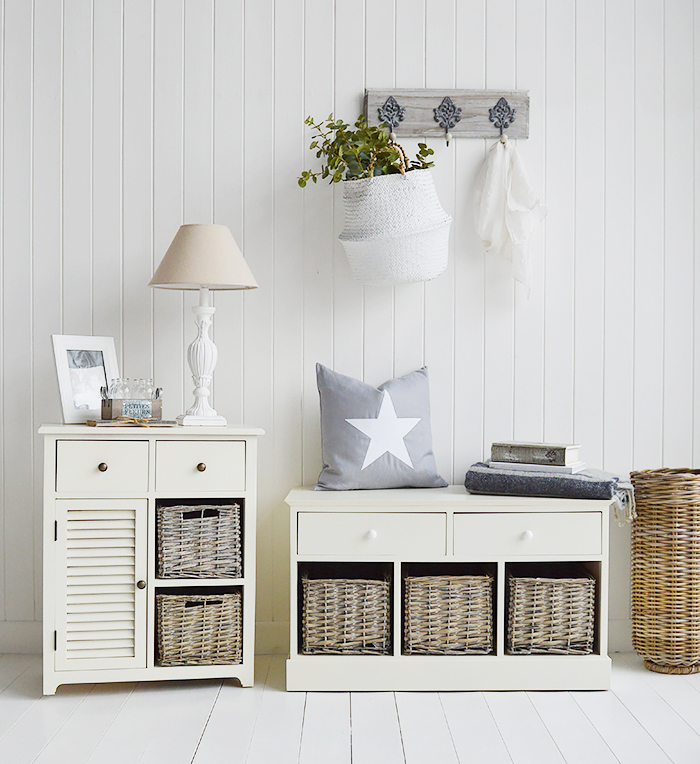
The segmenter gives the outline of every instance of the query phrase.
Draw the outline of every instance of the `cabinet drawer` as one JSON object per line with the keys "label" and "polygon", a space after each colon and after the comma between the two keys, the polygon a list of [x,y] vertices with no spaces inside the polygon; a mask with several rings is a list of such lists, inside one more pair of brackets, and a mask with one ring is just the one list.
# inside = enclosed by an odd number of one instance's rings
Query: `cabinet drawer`
{"label": "cabinet drawer", "polygon": [[57,442],[57,461],[56,488],[57,492],[89,493],[114,492],[146,492],[148,488],[148,441],[66,440]]}
{"label": "cabinet drawer", "polygon": [[411,513],[351,512],[323,513],[300,512],[298,516],[298,555],[340,555],[357,556],[390,555],[422,559],[443,557],[446,553],[446,514]]}
{"label": "cabinet drawer", "polygon": [[456,556],[466,559],[472,558],[477,559],[539,555],[559,556],[572,555],[600,555],[602,547],[602,513],[596,512],[536,513],[525,512],[492,514],[464,513],[454,514],[454,552]]}
{"label": "cabinet drawer", "polygon": [[232,491],[237,492],[245,490],[245,441],[156,441],[156,490],[170,492],[197,491]]}

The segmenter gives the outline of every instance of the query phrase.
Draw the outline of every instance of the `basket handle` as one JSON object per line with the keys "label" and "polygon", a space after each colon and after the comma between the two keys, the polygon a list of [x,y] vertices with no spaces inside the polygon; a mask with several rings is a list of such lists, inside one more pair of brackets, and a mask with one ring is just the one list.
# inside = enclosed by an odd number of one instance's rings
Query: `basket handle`
{"label": "basket handle", "polygon": [[198,607],[204,607],[205,604],[212,605],[222,604],[224,600],[208,600],[207,602],[201,601],[189,601],[185,603],[185,608]]}
{"label": "basket handle", "polygon": [[201,519],[211,517],[220,517],[220,511],[216,509],[212,508],[208,508],[203,510],[196,510],[198,509],[183,512],[182,516],[183,520],[196,519]]}

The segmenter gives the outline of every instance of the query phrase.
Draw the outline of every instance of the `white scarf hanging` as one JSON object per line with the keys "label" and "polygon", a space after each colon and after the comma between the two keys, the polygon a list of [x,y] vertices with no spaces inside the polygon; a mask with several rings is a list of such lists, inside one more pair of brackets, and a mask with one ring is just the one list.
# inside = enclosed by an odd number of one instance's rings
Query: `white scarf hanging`
{"label": "white scarf hanging", "polygon": [[542,205],[529,183],[514,143],[504,135],[490,149],[477,179],[474,197],[474,209],[478,233],[487,252],[502,255],[511,260],[513,277],[530,289],[529,239],[532,233],[546,215],[548,210]]}

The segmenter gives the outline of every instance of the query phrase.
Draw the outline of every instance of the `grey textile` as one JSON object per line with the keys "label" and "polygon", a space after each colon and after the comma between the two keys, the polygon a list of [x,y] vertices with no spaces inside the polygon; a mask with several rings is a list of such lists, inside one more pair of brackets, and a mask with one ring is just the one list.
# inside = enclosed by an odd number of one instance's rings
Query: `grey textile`
{"label": "grey textile", "polygon": [[469,493],[583,499],[613,499],[615,516],[620,524],[632,520],[635,515],[633,490],[631,484],[612,473],[594,469],[589,469],[573,474],[525,471],[514,468],[492,469],[487,464],[479,462],[471,466],[465,475],[465,487]]}
{"label": "grey textile", "polygon": [[[321,428],[323,468],[319,476],[316,489],[341,490],[398,488],[406,487],[427,488],[443,487],[448,485],[437,472],[432,446],[428,377],[426,367],[389,381],[377,387],[338,373],[318,363],[316,368],[321,407]],[[405,447],[404,456],[410,464],[406,463],[389,451],[381,453],[381,449],[370,452],[370,446],[373,439],[347,420],[354,420],[361,428],[364,420],[377,420],[383,407],[393,416],[388,419],[389,426],[398,418],[407,420],[404,429],[412,428],[406,434],[395,439],[397,452]],[[371,463],[363,466],[370,456],[374,457]],[[385,392],[389,394],[390,402],[386,401]]]}

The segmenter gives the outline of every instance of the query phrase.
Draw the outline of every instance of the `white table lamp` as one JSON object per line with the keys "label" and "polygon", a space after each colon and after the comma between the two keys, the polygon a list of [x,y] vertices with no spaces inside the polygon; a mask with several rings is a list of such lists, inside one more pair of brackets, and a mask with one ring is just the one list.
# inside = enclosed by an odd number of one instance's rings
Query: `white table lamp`
{"label": "white table lamp", "polygon": [[221,225],[191,224],[181,226],[149,284],[153,288],[188,290],[199,290],[199,305],[192,308],[199,334],[188,348],[188,362],[193,376],[195,403],[185,414],[176,418],[181,425],[223,426],[227,424],[226,419],[215,411],[208,401],[212,379],[218,356],[217,348],[209,335],[215,309],[212,305],[210,290],[256,289],[258,285],[228,227]]}

